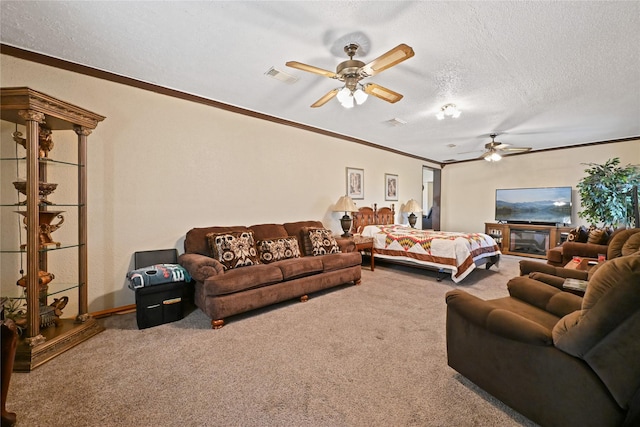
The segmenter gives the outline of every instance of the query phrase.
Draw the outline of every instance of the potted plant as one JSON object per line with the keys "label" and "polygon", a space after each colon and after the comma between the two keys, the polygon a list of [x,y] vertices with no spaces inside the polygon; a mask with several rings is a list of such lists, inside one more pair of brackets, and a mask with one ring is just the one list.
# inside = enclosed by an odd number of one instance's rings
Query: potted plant
{"label": "potted plant", "polygon": [[640,167],[636,165],[619,166],[620,158],[608,159],[604,164],[583,163],[589,167],[585,170],[586,175],[577,185],[581,199],[582,210],[578,213],[579,217],[585,219],[594,225],[601,224],[605,227],[634,226],[635,218],[633,195],[637,194],[640,183]]}

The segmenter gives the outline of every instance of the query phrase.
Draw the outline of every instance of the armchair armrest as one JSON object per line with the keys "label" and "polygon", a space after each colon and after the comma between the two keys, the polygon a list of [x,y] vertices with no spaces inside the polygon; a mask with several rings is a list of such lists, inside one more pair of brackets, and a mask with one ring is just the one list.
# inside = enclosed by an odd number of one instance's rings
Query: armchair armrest
{"label": "armchair armrest", "polygon": [[528,277],[520,276],[510,280],[507,284],[508,290],[511,296],[557,316],[562,317],[577,310],[580,310],[582,305],[582,298],[574,294],[564,291],[540,281]]}
{"label": "armchair armrest", "polygon": [[504,309],[494,307],[490,302],[482,300],[461,290],[453,290],[446,293],[446,301],[448,310],[452,310],[470,322],[494,334],[504,338],[528,344],[543,346],[552,346],[552,331],[536,323],[517,314]]}
{"label": "armchair armrest", "polygon": [[[574,278],[582,280],[587,280],[588,273],[585,271],[574,269],[570,269],[562,267],[558,267],[537,261],[523,260],[519,262],[520,274],[522,276],[528,275],[528,276],[544,282],[556,287],[561,288],[565,278]],[[537,277],[544,277],[548,278],[550,276],[556,276],[562,279],[559,282],[552,279],[549,280],[551,281],[543,280]],[[540,275],[536,277],[531,276],[535,273],[542,273],[545,275]],[[558,282],[561,286],[556,286]]]}
{"label": "armchair armrest", "polygon": [[189,273],[194,280],[201,282],[212,276],[219,274],[224,274],[224,267],[220,262],[210,257],[204,255],[193,253],[186,253],[181,255],[178,260],[179,264],[183,266]]}
{"label": "armchair armrest", "polygon": [[574,242],[566,242],[562,244],[562,250],[563,264],[567,263],[575,256],[590,258],[597,258],[599,254],[607,254],[608,246],[599,244]]}

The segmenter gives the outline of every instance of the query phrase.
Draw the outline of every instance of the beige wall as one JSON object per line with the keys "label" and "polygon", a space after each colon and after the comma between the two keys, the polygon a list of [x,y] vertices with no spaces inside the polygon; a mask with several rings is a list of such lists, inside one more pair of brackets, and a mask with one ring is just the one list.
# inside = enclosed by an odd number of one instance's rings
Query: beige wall
{"label": "beige wall", "polygon": [[[192,227],[319,219],[336,232],[340,232],[339,215],[330,208],[345,191],[345,167],[364,168],[365,200],[356,200],[357,206],[388,205],[384,200],[384,173],[398,174],[399,180],[399,205],[411,198],[421,199],[422,169],[424,162],[385,151],[129,87],[2,55],[1,60],[1,87],[26,86],[95,112],[106,117],[89,138],[88,170],[89,218],[89,310],[94,311],[134,303],[134,295],[126,286],[125,275],[132,266],[132,255],[134,251],[175,247],[182,251],[183,236]],[[19,256],[3,254],[0,258],[2,295],[15,296],[19,290],[14,284],[19,277]],[[0,209],[3,249],[17,245],[18,222],[12,208],[4,207]],[[16,194],[11,183],[17,175],[14,162],[2,161],[0,195],[3,203],[15,203]],[[65,254],[52,254],[50,272],[73,281],[73,257],[70,262]],[[75,133],[68,132],[55,135],[52,156],[65,154],[66,146],[75,147]],[[14,157],[16,144],[10,143],[14,125],[2,122],[2,157]],[[64,243],[75,238],[75,225],[71,208],[62,227],[53,235]],[[50,199],[60,201],[67,193],[64,171],[60,175],[50,174],[49,182],[59,178],[59,188]],[[67,308],[65,315],[73,316],[73,308]]]}
{"label": "beige wall", "polygon": [[[17,59],[2,55],[0,66],[2,87],[27,86],[108,117],[89,138],[88,182],[89,194],[89,296],[90,312],[134,303],[133,292],[126,288],[125,274],[132,266],[132,255],[134,251],[174,247],[182,251],[183,236],[191,227],[319,219],[336,232],[340,232],[339,215],[330,208],[345,191],[345,167],[365,169],[365,199],[356,201],[358,206],[389,205],[384,200],[384,173],[399,175],[399,199],[396,209],[410,198],[421,199],[422,165],[434,167],[421,161],[381,150],[264,121]],[[578,202],[574,187],[582,176],[585,162],[599,162],[618,155],[624,163],[640,164],[640,141],[629,142],[515,156],[495,164],[479,161],[448,165],[442,171],[442,230],[483,231],[485,222],[493,220],[495,188],[503,188],[571,185],[574,189],[574,204]],[[2,295],[16,296],[19,290],[14,284],[19,276],[19,256],[3,254],[0,258]],[[10,207],[1,207],[2,250],[13,246],[18,239],[17,216]],[[1,161],[0,166],[2,204],[15,202],[16,193],[11,183],[17,175],[14,162]],[[50,271],[56,273],[56,281],[73,280],[73,256],[53,254]],[[55,135],[56,147],[51,155],[72,156],[76,134],[68,132]],[[58,201],[73,196],[76,187],[68,188],[66,171],[50,172],[49,181],[59,180],[60,187],[50,199]],[[8,143],[15,126],[2,121],[2,157],[14,157],[16,144]],[[53,237],[65,242],[74,240],[76,226],[71,208],[63,226]],[[75,308],[65,309],[65,315],[73,316]],[[398,221],[407,220],[398,213]]]}
{"label": "beige wall", "polygon": [[580,209],[580,200],[576,186],[580,179],[585,176],[584,170],[588,167],[582,163],[601,163],[613,157],[619,157],[622,165],[633,164],[640,164],[640,140],[596,145],[587,147],[559,150],[506,157],[501,162],[491,163],[481,160],[470,162],[448,165],[442,170],[442,229],[471,232],[485,229],[483,224],[494,220],[495,189],[501,188],[572,186],[573,190],[573,223],[577,225],[586,223],[576,214]]}

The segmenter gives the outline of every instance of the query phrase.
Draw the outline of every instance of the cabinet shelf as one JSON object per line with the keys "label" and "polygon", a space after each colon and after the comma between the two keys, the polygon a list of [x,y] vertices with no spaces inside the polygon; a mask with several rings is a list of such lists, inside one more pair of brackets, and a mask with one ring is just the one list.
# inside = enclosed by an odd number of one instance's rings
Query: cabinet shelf
{"label": "cabinet shelf", "polygon": [[[41,253],[50,252],[72,248],[77,248],[85,245],[82,243],[75,244],[68,244],[59,246],[43,247],[38,249],[37,252]],[[26,247],[25,249],[16,249],[0,250],[0,253],[23,253],[25,254],[29,252]]]}
{"label": "cabinet shelf", "polygon": [[[53,296],[71,290],[76,289],[81,285],[77,284],[62,284],[58,283],[54,285],[57,286],[64,286],[64,288],[62,289],[47,292],[46,296]],[[11,299],[16,300],[25,300],[28,298],[26,297],[18,296],[20,297],[11,297]],[[52,281],[49,285],[50,288],[53,284],[53,282]]]}
{"label": "cabinet shelf", "polygon": [[[46,157],[40,157],[36,160],[40,163],[56,164],[73,166],[78,167],[84,167],[84,165],[78,163],[66,161],[57,160],[52,158]],[[11,157],[7,158],[0,158],[0,161],[23,161],[27,160],[27,157]]]}
{"label": "cabinet shelf", "polygon": [[[80,207],[84,206],[84,204],[72,203],[38,203],[38,208],[45,207]],[[0,207],[11,207],[18,208],[23,207],[26,205],[18,203],[14,203],[12,204],[0,204]]]}

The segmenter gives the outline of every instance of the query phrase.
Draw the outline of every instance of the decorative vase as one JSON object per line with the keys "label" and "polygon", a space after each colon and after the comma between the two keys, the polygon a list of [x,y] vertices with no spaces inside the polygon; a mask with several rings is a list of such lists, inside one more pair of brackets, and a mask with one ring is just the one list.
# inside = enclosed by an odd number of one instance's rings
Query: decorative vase
{"label": "decorative vase", "polygon": [[[56,247],[60,247],[61,243],[55,242],[52,238],[51,233],[57,230],[64,223],[64,218],[61,214],[65,211],[39,211],[39,234],[40,248],[45,247],[48,245],[55,245]],[[26,229],[27,219],[27,211],[15,211],[25,217],[23,221]],[[59,222],[55,224],[51,222],[58,217]],[[26,244],[21,245],[21,250],[25,249]]]}
{"label": "decorative vase", "polygon": [[[39,182],[39,203],[49,205],[53,203],[49,201],[45,198],[56,190],[58,184],[54,183]],[[16,189],[22,194],[26,196],[26,181],[16,181],[12,183]],[[22,205],[26,205],[26,200],[25,200],[17,204]]]}

